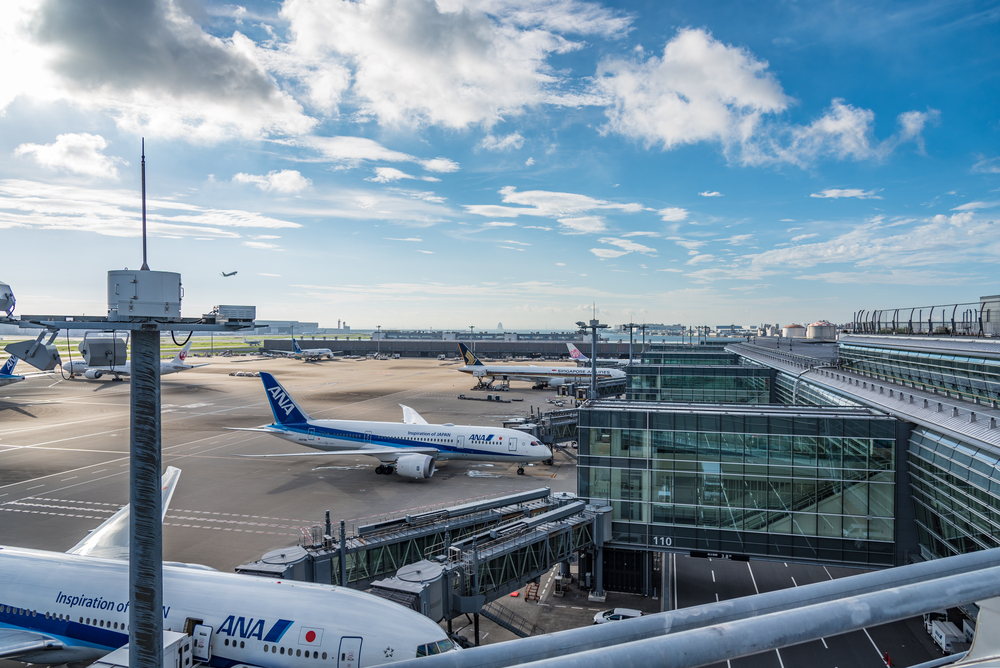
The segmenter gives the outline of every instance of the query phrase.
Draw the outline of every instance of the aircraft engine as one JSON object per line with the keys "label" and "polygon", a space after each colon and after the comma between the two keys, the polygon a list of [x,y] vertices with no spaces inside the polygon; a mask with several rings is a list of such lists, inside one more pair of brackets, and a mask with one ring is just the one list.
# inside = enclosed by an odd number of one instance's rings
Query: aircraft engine
{"label": "aircraft engine", "polygon": [[408,454],[398,458],[395,468],[396,473],[401,476],[416,479],[432,478],[435,470],[434,461],[432,457],[428,455],[418,454]]}
{"label": "aircraft engine", "polygon": [[92,380],[98,379],[102,377],[103,373],[99,370],[92,369],[88,369],[84,374],[85,378]]}

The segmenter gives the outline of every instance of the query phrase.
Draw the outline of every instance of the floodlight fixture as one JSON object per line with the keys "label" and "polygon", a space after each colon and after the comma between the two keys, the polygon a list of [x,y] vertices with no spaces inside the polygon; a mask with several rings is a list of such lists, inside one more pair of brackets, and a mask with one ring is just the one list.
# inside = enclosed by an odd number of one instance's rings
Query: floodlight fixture
{"label": "floodlight fixture", "polygon": [[6,317],[12,316],[16,302],[12,290],[8,284],[0,282],[0,312],[6,313]]}

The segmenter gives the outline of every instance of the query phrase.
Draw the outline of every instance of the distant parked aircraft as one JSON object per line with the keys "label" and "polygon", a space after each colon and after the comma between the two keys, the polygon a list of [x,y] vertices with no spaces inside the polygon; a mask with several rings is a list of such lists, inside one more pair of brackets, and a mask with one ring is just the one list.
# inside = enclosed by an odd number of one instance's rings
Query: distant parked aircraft
{"label": "distant parked aircraft", "polygon": [[[490,383],[497,379],[504,381],[512,380],[534,382],[538,386],[546,385],[553,387],[575,382],[586,381],[591,373],[589,369],[578,367],[540,367],[532,365],[484,365],[464,343],[458,342],[461,354],[465,364],[457,370],[481,379],[485,377],[491,378]],[[618,369],[598,368],[595,375],[600,379],[625,378],[627,373]]]}
{"label": "distant parked aircraft", "polygon": [[230,277],[235,275],[239,272],[238,271],[234,271],[229,273],[223,272],[221,272],[221,276],[224,277]]}

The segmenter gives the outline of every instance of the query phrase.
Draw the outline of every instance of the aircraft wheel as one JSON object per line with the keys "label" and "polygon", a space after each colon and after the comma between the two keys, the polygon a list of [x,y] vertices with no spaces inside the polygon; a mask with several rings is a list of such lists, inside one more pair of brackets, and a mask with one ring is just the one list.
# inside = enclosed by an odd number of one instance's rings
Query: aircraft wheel
{"label": "aircraft wheel", "polygon": [[375,470],[376,474],[384,474],[385,472],[385,466],[381,465],[379,465]]}
{"label": "aircraft wheel", "polygon": [[524,469],[523,467],[519,467],[517,470],[517,474],[520,475],[524,475]]}
{"label": "aircraft wheel", "polygon": [[546,460],[542,463],[544,463],[549,466],[551,466],[554,464],[554,460],[551,458]]}

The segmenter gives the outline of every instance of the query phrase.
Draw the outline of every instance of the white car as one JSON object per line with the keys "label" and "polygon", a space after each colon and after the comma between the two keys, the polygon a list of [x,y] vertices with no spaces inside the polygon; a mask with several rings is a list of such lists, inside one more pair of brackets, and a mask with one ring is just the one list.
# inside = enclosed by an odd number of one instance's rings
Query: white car
{"label": "white car", "polygon": [[643,616],[643,612],[634,609],[622,608],[617,608],[597,613],[594,617],[594,624],[600,624]]}

